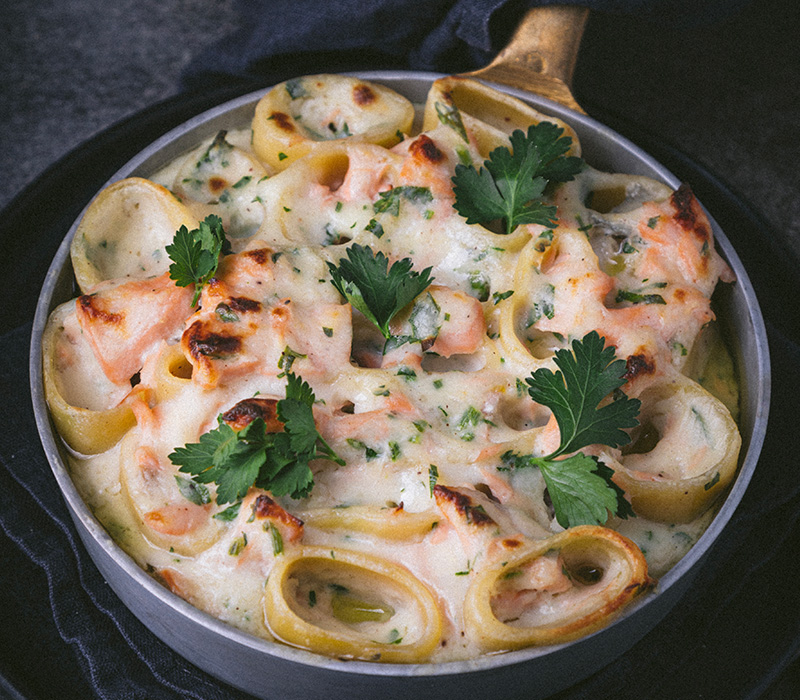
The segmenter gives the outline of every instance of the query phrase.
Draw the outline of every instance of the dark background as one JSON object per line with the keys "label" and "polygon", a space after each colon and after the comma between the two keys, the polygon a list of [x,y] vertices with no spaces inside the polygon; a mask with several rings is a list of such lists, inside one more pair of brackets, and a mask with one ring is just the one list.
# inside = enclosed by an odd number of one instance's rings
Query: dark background
{"label": "dark background", "polygon": [[[153,139],[194,107],[205,108],[209,99],[247,91],[258,76],[221,81],[202,78],[183,81],[186,70],[224,44],[242,24],[236,0],[80,0],[3,0],[0,23],[0,208],[8,205],[0,230],[3,254],[15,263],[5,272],[17,289],[37,289],[53,250],[36,242],[37,231],[67,225],[98,184],[140,147],[137,139]],[[592,14],[586,29],[574,81],[575,96],[587,111],[686,173],[698,172],[700,188],[712,186],[735,199],[757,233],[749,245],[768,246],[782,259],[775,285],[755,285],[764,304],[797,287],[796,266],[800,251],[800,4],[795,0],[754,0],[732,15],[710,23],[676,16],[669,23],[623,14]],[[58,637],[46,603],[49,593],[46,578],[0,530],[0,673],[8,678],[6,694],[16,687],[26,698],[91,698],[73,647],[66,643],[42,658],[40,639]],[[800,697],[800,668],[785,659],[777,677],[765,681],[764,696],[772,700]],[[2,308],[3,332],[31,319],[32,301],[8,294]],[[787,559],[784,579],[773,583],[797,588],[797,558]],[[87,159],[68,154],[88,140],[94,157]],[[372,67],[367,56],[345,68]],[[327,68],[311,59],[302,65],[321,72]],[[796,539],[787,550],[787,557],[798,555]],[[181,93],[187,94],[185,107],[176,109]],[[788,603],[800,608],[800,597],[793,595]],[[54,678],[63,689],[53,694]]]}

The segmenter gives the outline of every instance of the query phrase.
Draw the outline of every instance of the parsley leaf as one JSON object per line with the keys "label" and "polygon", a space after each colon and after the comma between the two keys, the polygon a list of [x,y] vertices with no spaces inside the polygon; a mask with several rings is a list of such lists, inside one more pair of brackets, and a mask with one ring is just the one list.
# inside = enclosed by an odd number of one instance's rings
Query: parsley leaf
{"label": "parsley leaf", "polygon": [[344,461],[338,457],[317,431],[312,410],[315,397],[311,387],[297,375],[287,373],[286,398],[277,402],[277,416],[284,424],[284,432],[267,432],[264,420],[258,417],[237,433],[218,416],[218,427],[200,436],[199,442],[176,448],[169,456],[170,461],[180,468],[181,472],[192,474],[193,480],[199,484],[217,483],[216,502],[220,504],[235,502],[243,498],[252,486],[268,490],[275,496],[289,495],[296,499],[307,497],[314,483],[309,461],[323,457],[343,466]]}
{"label": "parsley leaf", "polygon": [[388,266],[388,258],[381,252],[375,254],[369,246],[364,247],[354,243],[346,252],[348,257],[339,259],[338,267],[331,262],[327,263],[331,273],[333,285],[352,306],[357,309],[380,330],[387,342],[393,337],[388,325],[394,316],[427,288],[434,281],[430,276],[431,267],[427,268],[420,273],[412,270],[412,261],[409,257],[401,259]]}
{"label": "parsley leaf", "polygon": [[[625,361],[615,359],[613,347],[607,347],[597,332],[593,331],[580,340],[573,341],[572,352],[565,349],[556,351],[557,373],[545,368],[538,369],[526,380],[531,399],[552,409],[560,430],[560,445],[555,451],[544,457],[506,452],[501,458],[506,468],[537,467],[541,470],[559,523],[565,528],[580,524],[605,524],[609,510],[624,519],[634,514],[622,490],[612,480],[614,471],[594,457],[576,451],[593,443],[617,447],[628,443],[631,437],[622,430],[636,426],[641,402],[616,391],[624,384]],[[615,397],[600,407],[601,402],[614,391]]]}
{"label": "parsley leaf", "polygon": [[491,152],[488,160],[477,170],[472,166],[457,164],[453,179],[455,199],[454,207],[468,224],[485,224],[498,219],[505,221],[505,233],[510,234],[519,224],[539,224],[554,227],[557,210],[555,206],[545,204],[541,201],[548,182],[564,182],[572,179],[584,167],[581,158],[564,156],[573,142],[570,137],[562,136],[563,130],[549,121],[529,126],[527,134],[517,129],[510,135],[511,151],[506,147],[498,147]]}
{"label": "parsley leaf", "polygon": [[622,429],[636,426],[641,401],[622,396],[597,409],[598,404],[610,393],[624,384],[625,361],[615,358],[613,346],[605,347],[604,341],[595,330],[581,340],[574,340],[571,353],[568,349],[556,350],[555,361],[560,371],[554,373],[545,367],[537,370],[525,381],[529,386],[528,392],[533,400],[550,408],[554,414],[561,433],[561,445],[550,458],[575,451],[592,444],[600,444],[616,447],[627,444],[631,439]]}
{"label": "parsley leaf", "polygon": [[179,286],[184,287],[195,284],[195,291],[191,306],[196,306],[203,286],[215,275],[218,267],[220,254],[227,254],[231,252],[230,244],[226,237],[220,217],[209,215],[199,224],[199,228],[189,231],[185,225],[178,229],[171,244],[166,246],[166,252],[173,262],[169,268],[169,276]]}

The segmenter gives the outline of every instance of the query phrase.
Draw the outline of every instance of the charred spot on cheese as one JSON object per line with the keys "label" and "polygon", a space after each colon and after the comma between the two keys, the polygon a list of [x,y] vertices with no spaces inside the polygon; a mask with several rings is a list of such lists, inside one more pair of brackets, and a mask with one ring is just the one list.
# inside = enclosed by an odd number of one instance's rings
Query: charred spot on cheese
{"label": "charred spot on cheese", "polygon": [[242,400],[222,414],[222,419],[235,430],[241,430],[257,418],[261,418],[265,423],[267,432],[278,432],[283,430],[283,423],[277,418],[277,399],[255,397]]}
{"label": "charred spot on cheese", "polygon": [[221,359],[237,353],[241,348],[241,338],[227,333],[219,333],[209,330],[206,323],[196,320],[185,332],[186,340],[190,354],[194,359],[199,360],[203,357],[214,359]]}
{"label": "charred spot on cheese", "polygon": [[257,312],[261,309],[261,303],[246,297],[233,297],[228,300],[229,307],[234,311],[242,313]]}
{"label": "charred spot on cheese", "polygon": [[627,381],[631,381],[637,377],[648,374],[653,374],[656,369],[654,361],[645,354],[642,353],[629,356],[626,361],[626,370],[622,377]]}
{"label": "charred spot on cheese", "polygon": [[294,133],[296,129],[291,117],[285,113],[281,112],[274,112],[270,115],[270,119],[274,121],[279,128],[289,133]]}
{"label": "charred spot on cheese", "polygon": [[274,251],[269,248],[260,248],[247,251],[241,254],[249,259],[249,260],[258,265],[265,266],[271,263],[274,253]]}
{"label": "charred spot on cheese", "polygon": [[353,99],[354,103],[360,106],[365,106],[372,103],[376,100],[376,96],[372,89],[367,84],[358,84],[353,89]]}
{"label": "charred spot on cheese", "polygon": [[254,503],[253,510],[256,519],[271,519],[276,520],[297,526],[303,526],[303,521],[289,513],[272,499],[269,495],[262,494],[257,497]]}
{"label": "charred spot on cheese", "polygon": [[216,194],[220,193],[227,188],[228,184],[227,180],[221,177],[217,176],[213,176],[208,179],[208,187],[211,192]]}
{"label": "charred spot on cheese", "polygon": [[442,485],[436,484],[433,489],[436,502],[441,507],[449,504],[467,523],[480,527],[493,526],[497,523],[489,516],[481,505],[476,505],[468,495]]}
{"label": "charred spot on cheese", "polygon": [[77,301],[77,306],[81,313],[92,320],[111,325],[116,325],[122,323],[124,319],[124,314],[114,312],[110,312],[102,308],[97,297],[93,295],[81,295]]}
{"label": "charred spot on cheese", "polygon": [[434,164],[444,161],[444,155],[431,138],[425,134],[421,134],[418,138],[414,140],[410,146],[409,151],[412,156],[418,160],[428,162]]}
{"label": "charred spot on cheese", "polygon": [[708,225],[705,221],[700,220],[700,216],[701,212],[697,201],[690,187],[684,183],[671,195],[671,202],[676,211],[673,217],[683,230],[693,232],[699,240],[705,242],[709,240],[710,233]]}

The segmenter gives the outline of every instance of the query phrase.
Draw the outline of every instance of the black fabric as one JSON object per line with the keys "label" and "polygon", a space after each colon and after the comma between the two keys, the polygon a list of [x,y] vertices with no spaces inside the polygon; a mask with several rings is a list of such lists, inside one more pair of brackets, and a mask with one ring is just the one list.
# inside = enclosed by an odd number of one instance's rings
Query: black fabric
{"label": "black fabric", "polygon": [[[243,17],[259,18],[270,4],[269,20],[244,22],[241,33],[199,55],[186,79],[186,93],[111,129],[61,161],[18,197],[0,216],[0,247],[5,254],[7,288],[15,291],[2,307],[0,385],[8,406],[0,439],[0,588],[5,594],[0,610],[0,669],[7,684],[29,699],[214,699],[247,697],[191,666],[151,635],[109,590],[80,543],[39,444],[30,404],[27,368],[31,317],[44,272],[64,233],[89,197],[123,162],[150,141],[198,111],[273,80],[304,72],[390,66],[448,71],[476,68],[498,49],[525,3],[484,0],[378,1],[265,3],[241,0],[236,4]],[[695,584],[668,617],[622,657],[592,677],[557,695],[558,700],[621,699],[756,698],[800,651],[800,613],[793,576],[800,553],[800,480],[797,475],[800,368],[800,339],[793,298],[797,288],[796,263],[775,249],[778,238],[751,207],[682,153],[661,143],[638,126],[586,103],[588,111],[646,148],[694,187],[742,256],[767,316],[773,376],[773,406],[762,458],[740,508],[704,563]],[[661,23],[710,22],[735,10],[742,2],[588,0],[585,4],[611,12],[632,12]],[[33,247],[21,247],[18,241],[37,241]]]}

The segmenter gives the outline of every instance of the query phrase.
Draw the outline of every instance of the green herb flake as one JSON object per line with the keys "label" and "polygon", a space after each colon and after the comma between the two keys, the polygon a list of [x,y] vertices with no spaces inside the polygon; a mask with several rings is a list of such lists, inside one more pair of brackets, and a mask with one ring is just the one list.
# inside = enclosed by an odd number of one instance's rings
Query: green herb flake
{"label": "green herb flake", "polygon": [[474,440],[475,436],[474,428],[483,421],[483,416],[481,412],[473,406],[469,406],[459,420],[456,426],[456,434],[464,441],[468,442]]}
{"label": "green herb flake", "polygon": [[439,473],[437,465],[431,464],[429,466],[429,490],[431,497],[433,497],[434,489],[438,481]]}
{"label": "green herb flake", "polygon": [[454,130],[464,141],[468,143],[468,138],[459,109],[454,105],[436,101],[434,105],[439,121],[446,126]]}
{"label": "green herb flake", "polygon": [[224,522],[230,522],[236,519],[239,513],[241,505],[241,501],[236,501],[231,505],[214,515],[213,517],[218,520]]}
{"label": "green herb flake", "polygon": [[277,556],[283,553],[284,549],[284,544],[282,536],[279,530],[271,521],[263,525],[265,531],[269,532],[272,543],[273,555]]}
{"label": "green herb flake", "polygon": [[379,198],[373,205],[373,209],[375,213],[381,213],[385,212],[393,216],[398,216],[401,198],[413,203],[426,204],[431,202],[433,197],[429,187],[410,186],[398,186],[379,193]]}
{"label": "green herb flake", "polygon": [[208,488],[204,485],[186,477],[179,475],[175,475],[175,479],[180,493],[185,498],[196,505],[204,505],[210,502],[211,498]]}
{"label": "green herb flake", "polygon": [[374,218],[372,218],[365,227],[365,230],[372,233],[379,239],[384,235],[385,231],[381,223]]}
{"label": "green herb flake", "polygon": [[514,294],[514,290],[509,290],[504,292],[495,292],[492,296],[493,301],[496,306],[499,302],[508,298]]}
{"label": "green herb flake", "polygon": [[229,555],[234,556],[239,556],[246,546],[248,542],[247,537],[245,533],[241,533],[241,535],[232,541],[228,551]]}

